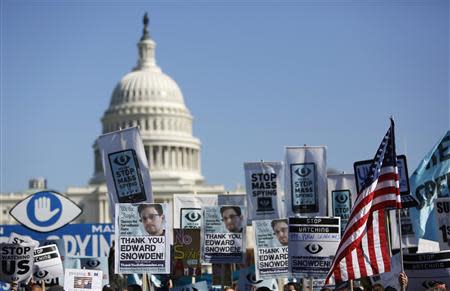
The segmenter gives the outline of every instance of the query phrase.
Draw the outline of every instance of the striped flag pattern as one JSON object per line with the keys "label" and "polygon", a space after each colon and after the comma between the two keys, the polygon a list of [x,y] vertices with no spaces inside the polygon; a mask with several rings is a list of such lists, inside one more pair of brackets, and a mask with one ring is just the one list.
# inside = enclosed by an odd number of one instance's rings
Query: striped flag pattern
{"label": "striped flag pattern", "polygon": [[401,203],[395,146],[394,123],[391,118],[391,125],[384,137],[369,169],[368,176],[364,182],[361,191],[358,195],[351,212],[348,223],[326,279],[326,284],[357,279],[362,277],[374,275],[390,271],[390,255],[387,243],[384,208],[401,208]]}

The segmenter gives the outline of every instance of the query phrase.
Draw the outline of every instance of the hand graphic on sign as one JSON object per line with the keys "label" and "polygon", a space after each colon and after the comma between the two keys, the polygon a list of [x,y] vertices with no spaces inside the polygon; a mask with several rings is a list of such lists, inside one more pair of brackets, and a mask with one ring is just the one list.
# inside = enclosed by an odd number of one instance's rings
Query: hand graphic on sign
{"label": "hand graphic on sign", "polygon": [[47,221],[49,220],[58,213],[61,209],[57,208],[52,211],[51,208],[51,202],[50,198],[46,197],[40,197],[34,201],[35,215],[36,219],[41,222]]}

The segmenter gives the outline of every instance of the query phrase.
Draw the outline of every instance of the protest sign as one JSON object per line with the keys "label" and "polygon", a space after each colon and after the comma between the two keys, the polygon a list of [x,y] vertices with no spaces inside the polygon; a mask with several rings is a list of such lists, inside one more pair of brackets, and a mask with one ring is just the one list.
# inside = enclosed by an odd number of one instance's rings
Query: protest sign
{"label": "protest sign", "polygon": [[244,167],[246,184],[246,193],[248,213],[248,225],[254,220],[273,219],[282,217],[282,187],[281,183],[282,169],[282,162],[262,162],[248,162],[244,163]]}
{"label": "protest sign", "polygon": [[408,285],[413,287],[414,290],[426,290],[432,286],[433,281],[441,281],[445,283],[449,286],[450,284],[450,251],[440,251],[442,252],[415,254],[406,254],[403,256],[404,268],[408,278]]}
{"label": "protest sign", "polygon": [[139,204],[118,203],[116,206],[116,214],[115,225],[116,233],[115,272],[122,274],[134,273],[167,274],[170,272],[170,245],[168,242],[168,229],[171,229],[167,222],[166,216],[170,216],[166,203],[162,204],[139,203]]}
{"label": "protest sign", "polygon": [[68,224],[68,225],[48,233],[37,232],[20,225],[0,225],[0,242],[7,242],[12,233],[17,233],[24,236],[29,236],[42,243],[39,245],[45,245],[45,241],[49,241],[53,244],[57,244],[61,257],[68,256],[108,256],[113,237],[114,229],[113,224]]}
{"label": "protest sign", "polygon": [[414,230],[419,239],[421,238],[438,241],[438,237],[439,233],[438,224],[436,220],[434,204],[435,199],[450,196],[450,131],[448,131],[444,137],[428,152],[410,178],[411,188],[411,193],[419,202],[419,207],[411,209],[411,216],[413,219]]}
{"label": "protest sign", "polygon": [[174,215],[174,229],[199,229],[200,231],[201,226],[202,216],[202,212],[201,207],[207,206],[218,205],[218,199],[217,195],[194,195],[177,194],[173,195]]}
{"label": "protest sign", "polygon": [[33,273],[33,278],[37,281],[56,279],[64,274],[62,262],[60,256],[58,249],[56,245],[48,245],[40,247],[34,249],[34,261],[35,269]]}
{"label": "protest sign", "polygon": [[34,245],[25,243],[21,244],[16,244],[0,243],[0,281],[9,283],[14,282],[24,282],[28,280],[32,274],[33,268],[33,257]]}
{"label": "protest sign", "polygon": [[203,262],[208,263],[243,263],[245,247],[246,225],[246,211],[245,207],[236,205],[224,205],[222,206],[208,206],[203,208],[203,219],[201,236],[202,240],[201,255]]}
{"label": "protest sign", "polygon": [[[412,220],[410,216],[410,208],[404,208],[399,210],[400,212],[401,220],[402,244],[402,248],[408,248],[417,247],[418,241],[415,235],[412,223]],[[398,216],[396,210],[389,210],[389,216],[391,239],[391,249],[399,249],[400,247],[398,227],[399,223],[398,222]]]}
{"label": "protest sign", "polygon": [[254,231],[256,266],[256,279],[276,279],[282,277],[288,277],[289,273],[288,264],[288,223],[287,219],[279,219],[277,220],[255,220],[252,222]]}
{"label": "protest sign", "polygon": [[448,197],[446,198],[437,198],[435,201],[435,210],[436,220],[438,224],[438,238],[440,250],[450,250],[450,198]]}
{"label": "protest sign", "polygon": [[174,288],[171,288],[172,291],[209,291],[206,281],[202,281],[197,283],[183,286]]}
{"label": "protest sign", "polygon": [[289,269],[293,276],[298,277],[304,276],[321,279],[325,278],[330,268],[340,240],[340,217],[333,218],[325,217],[289,217]]}
{"label": "protest sign", "polygon": [[102,135],[98,139],[97,144],[101,153],[104,173],[105,174],[109,197],[111,213],[111,217],[114,217],[114,205],[117,203],[153,202],[153,198],[150,175],[147,159],[138,127],[132,127]]}
{"label": "protest sign", "polygon": [[304,216],[327,216],[327,189],[326,158],[326,146],[306,147],[286,147],[285,152],[285,188],[286,216],[293,216],[296,214],[300,214]]}
{"label": "protest sign", "polygon": [[80,262],[80,268],[85,269],[94,270],[98,270],[102,271],[103,274],[102,279],[102,286],[109,284],[108,258],[106,257],[78,257],[78,258]]}
{"label": "protest sign", "polygon": [[102,271],[94,270],[70,269],[66,269],[64,275],[64,291],[77,291],[94,290],[98,291],[102,290]]}
{"label": "protest sign", "polygon": [[[397,166],[399,178],[399,182],[401,197],[402,207],[405,208],[416,207],[418,204],[417,200],[410,194],[410,186],[408,173],[408,169],[405,155],[397,155]],[[356,184],[357,194],[363,189],[362,185],[367,177],[370,167],[374,160],[365,160],[363,161],[358,161],[354,163],[355,178]]]}
{"label": "protest sign", "polygon": [[331,209],[329,209],[329,213],[333,216],[341,218],[341,234],[343,234],[349,218],[351,209],[357,195],[355,184],[355,179],[353,174],[347,174],[344,173],[340,174],[333,174],[327,176],[329,197],[328,201],[331,201]]}
{"label": "protest sign", "polygon": [[178,278],[184,276],[201,276],[200,248],[200,230],[194,229],[174,229],[173,263],[173,269],[172,274],[174,278]]}

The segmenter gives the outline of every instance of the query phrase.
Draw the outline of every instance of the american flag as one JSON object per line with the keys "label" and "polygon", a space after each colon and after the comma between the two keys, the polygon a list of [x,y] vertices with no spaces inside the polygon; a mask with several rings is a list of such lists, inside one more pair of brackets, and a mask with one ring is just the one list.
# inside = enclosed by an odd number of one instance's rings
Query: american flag
{"label": "american flag", "polygon": [[385,227],[385,216],[384,209],[389,208],[401,208],[401,203],[397,162],[395,147],[394,123],[391,118],[391,124],[378,149],[369,170],[368,175],[362,186],[362,190],[358,195],[351,212],[348,223],[333,261],[332,266],[326,278],[326,283],[346,281],[390,271],[390,258]]}

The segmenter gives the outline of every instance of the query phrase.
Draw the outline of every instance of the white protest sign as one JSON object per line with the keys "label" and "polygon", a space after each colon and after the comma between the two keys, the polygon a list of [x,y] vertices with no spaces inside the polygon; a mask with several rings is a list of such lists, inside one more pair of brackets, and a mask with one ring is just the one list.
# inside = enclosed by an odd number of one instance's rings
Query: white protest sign
{"label": "white protest sign", "polygon": [[7,282],[7,283],[14,282],[26,282],[32,274],[33,264],[33,257],[34,245],[25,243],[21,245],[16,244],[0,243],[0,281]]}
{"label": "white protest sign", "polygon": [[246,192],[248,212],[248,225],[254,220],[273,219],[282,217],[282,187],[281,183],[282,169],[282,162],[262,162],[248,162],[244,163],[244,167],[246,184]]}
{"label": "white protest sign", "polygon": [[242,263],[244,259],[246,230],[246,211],[245,207],[236,205],[224,205],[220,206],[203,207],[203,219],[201,233],[201,256],[204,263]]}
{"label": "white protest sign", "polygon": [[350,215],[351,209],[357,196],[355,183],[355,179],[353,174],[347,174],[344,173],[340,174],[333,174],[327,176],[328,188],[328,202],[330,200],[328,213],[332,216],[336,216],[341,218],[341,234],[343,233],[348,221]]}
{"label": "white protest sign", "polygon": [[64,291],[82,291],[93,290],[98,291],[102,290],[102,271],[95,270],[79,269],[65,269],[64,278]]}
{"label": "white protest sign", "polygon": [[80,268],[85,269],[94,270],[98,270],[102,271],[103,275],[102,280],[103,278],[102,285],[103,286],[110,283],[109,282],[109,278],[108,261],[108,257],[78,257],[78,258],[80,262]]}
{"label": "white protest sign", "polygon": [[276,279],[282,277],[288,277],[289,273],[288,264],[288,223],[287,219],[279,219],[275,220],[255,220],[252,222],[254,233],[254,237],[256,248],[255,247],[256,270],[256,279]]}
{"label": "white protest sign", "polygon": [[147,159],[138,127],[133,127],[122,130],[102,135],[98,139],[97,144],[100,150],[102,158],[104,174],[105,174],[112,213],[110,217],[114,217],[114,204],[119,203],[153,202],[153,198],[150,175]]}
{"label": "white protest sign", "polygon": [[48,246],[39,247],[34,249],[34,261],[35,269],[33,275],[35,281],[52,279],[60,277],[64,274],[62,262],[56,245],[46,245]]}
{"label": "white protest sign", "polygon": [[274,279],[262,280],[264,279],[256,279],[255,270],[255,265],[250,265],[252,266],[244,267],[240,268],[239,273],[239,279],[236,291],[237,290],[242,291],[251,291],[256,290],[261,287],[266,287],[270,289],[268,290],[278,291],[278,285],[276,280]]}
{"label": "white protest sign", "polygon": [[177,194],[173,195],[174,217],[174,229],[201,229],[202,213],[202,207],[207,206],[218,205],[218,195],[196,195]]}
{"label": "white protest sign", "polygon": [[318,279],[325,278],[331,266],[333,258],[337,250],[340,239],[340,217],[333,218],[325,217],[289,217],[289,269],[293,276],[302,276],[318,278]]}
{"label": "white protest sign", "polygon": [[[400,212],[402,228],[401,227],[402,237],[402,248],[406,248],[417,247],[418,241],[415,235],[411,218],[409,208],[404,208],[399,210]],[[398,216],[396,210],[389,210],[389,218],[391,230],[391,249],[399,249],[400,247],[398,227]]]}
{"label": "white protest sign", "polygon": [[183,286],[179,287],[172,288],[169,290],[176,291],[208,291],[209,289],[207,285],[206,281],[202,281],[197,283]]}
{"label": "white protest sign", "polygon": [[404,268],[408,278],[408,285],[413,287],[414,290],[426,290],[433,285],[433,282],[437,280],[446,283],[448,287],[450,284],[450,251],[441,251],[443,252],[415,254],[406,254],[403,256]]}
{"label": "white protest sign", "polygon": [[435,201],[435,210],[436,220],[438,224],[438,232],[439,244],[440,250],[450,250],[450,197],[446,197],[444,198],[437,198]]}
{"label": "white protest sign", "polygon": [[314,147],[306,146],[304,147],[286,147],[285,152],[285,188],[286,216],[293,216],[296,214],[300,214],[304,216],[327,216],[327,185],[326,162],[326,146],[318,146]]}
{"label": "white protest sign", "polygon": [[439,244],[438,242],[430,240],[423,239],[419,239],[418,244],[418,248],[416,253],[423,253],[438,252],[440,251]]}
{"label": "white protest sign", "polygon": [[116,204],[115,235],[116,240],[115,263],[115,272],[122,274],[136,273],[165,274],[170,273],[170,244],[168,241],[168,232],[171,228],[168,224],[166,219],[170,214],[166,203],[160,204],[141,203],[137,204],[120,203]]}

